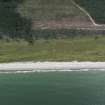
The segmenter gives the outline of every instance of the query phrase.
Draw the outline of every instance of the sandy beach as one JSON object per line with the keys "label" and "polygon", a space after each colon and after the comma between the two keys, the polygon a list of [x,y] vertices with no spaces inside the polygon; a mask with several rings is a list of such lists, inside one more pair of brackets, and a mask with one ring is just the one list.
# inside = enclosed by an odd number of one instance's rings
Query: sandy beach
{"label": "sandy beach", "polygon": [[31,71],[35,72],[35,71],[39,72],[43,72],[56,71],[75,71],[73,70],[77,71],[81,71],[96,70],[105,70],[105,62],[79,62],[75,61],[73,62],[17,62],[5,63],[1,63],[0,66],[0,72],[4,72],[9,71],[14,72],[12,71],[16,71],[20,72],[18,71],[22,72],[20,71],[26,72],[24,71],[29,72],[33,72]]}

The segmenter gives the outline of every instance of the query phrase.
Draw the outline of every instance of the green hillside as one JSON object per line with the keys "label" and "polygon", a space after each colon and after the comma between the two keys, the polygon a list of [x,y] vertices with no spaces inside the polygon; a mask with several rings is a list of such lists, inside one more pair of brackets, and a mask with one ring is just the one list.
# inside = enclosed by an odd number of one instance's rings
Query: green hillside
{"label": "green hillside", "polygon": [[34,20],[50,20],[54,19],[53,20],[65,18],[76,18],[88,20],[88,17],[77,8],[71,1],[72,0],[24,0],[24,2],[18,7],[19,11],[20,12],[22,16],[33,19]]}
{"label": "green hillside", "polygon": [[88,11],[93,18],[97,23],[105,24],[105,0],[75,0],[76,4],[77,3]]}
{"label": "green hillside", "polygon": [[[5,38],[6,37],[14,39],[21,38],[30,39],[30,40],[32,39],[32,35],[30,35],[30,32],[34,31],[32,29],[36,30],[35,26],[33,29],[33,22],[37,21],[42,25],[50,22],[50,25],[52,25],[53,21],[52,21],[53,19],[55,23],[54,24],[55,26],[63,24],[62,25],[65,30],[65,24],[71,25],[70,20],[73,24],[73,22],[78,25],[78,24],[81,24],[81,22],[88,22],[90,21],[88,16],[75,5],[72,1],[73,0],[3,0],[1,1],[0,2],[0,39],[1,37]],[[78,4],[86,9],[98,23],[103,23],[105,22],[104,5],[105,4],[104,0],[103,1],[89,0],[75,0]],[[67,22],[63,21],[63,23],[62,24],[62,20],[67,20],[65,21]],[[85,24],[86,27],[89,24]],[[57,25],[55,24],[57,23]],[[58,24],[57,22],[58,21]],[[78,22],[79,20],[79,23]]]}

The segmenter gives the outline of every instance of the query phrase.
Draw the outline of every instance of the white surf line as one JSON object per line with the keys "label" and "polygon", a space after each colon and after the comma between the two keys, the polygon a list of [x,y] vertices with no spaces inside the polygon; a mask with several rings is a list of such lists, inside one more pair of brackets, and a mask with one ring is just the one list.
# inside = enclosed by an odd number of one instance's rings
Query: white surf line
{"label": "white surf line", "polygon": [[75,1],[71,0],[72,3],[83,12],[87,15],[94,26],[103,26],[99,24],[96,24],[96,23],[89,13],[83,8],[76,3]]}
{"label": "white surf line", "polygon": [[51,72],[56,71],[75,71],[73,70],[78,71],[84,70],[82,71],[93,70],[105,70],[105,62],[78,62],[74,61],[76,62],[20,62],[8,63],[4,63],[0,64],[0,72],[15,72],[13,71],[18,72],[35,72],[35,71],[39,72],[37,71],[41,72],[42,70],[42,72],[53,71]]}

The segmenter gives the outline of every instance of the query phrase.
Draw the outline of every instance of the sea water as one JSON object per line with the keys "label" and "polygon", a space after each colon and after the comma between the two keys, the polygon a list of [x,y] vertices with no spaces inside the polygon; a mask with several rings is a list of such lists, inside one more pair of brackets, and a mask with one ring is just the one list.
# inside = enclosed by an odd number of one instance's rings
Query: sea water
{"label": "sea water", "polygon": [[105,105],[105,62],[79,62],[76,61],[72,62],[24,62],[6,63],[0,64],[0,105]]}
{"label": "sea water", "polygon": [[1,72],[0,75],[0,105],[105,105],[105,69],[101,70],[103,69],[90,69],[66,70],[51,70],[53,71],[46,69],[48,70],[43,70],[46,72],[44,72],[37,70],[33,72],[22,71],[18,71],[18,70],[14,72],[12,71]]}

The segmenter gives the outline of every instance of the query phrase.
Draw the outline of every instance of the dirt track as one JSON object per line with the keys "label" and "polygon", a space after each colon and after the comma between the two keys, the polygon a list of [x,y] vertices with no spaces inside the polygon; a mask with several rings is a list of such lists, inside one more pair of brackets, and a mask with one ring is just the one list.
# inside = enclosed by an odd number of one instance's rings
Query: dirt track
{"label": "dirt track", "polygon": [[87,30],[85,29],[90,30],[105,30],[105,25],[96,25],[96,26],[91,23],[93,22],[84,20],[76,19],[64,19],[60,20],[51,20],[45,21],[47,20],[43,21],[33,21],[33,27],[32,25],[33,29],[69,29],[74,28],[79,29],[83,29]]}

